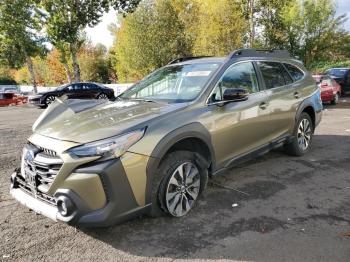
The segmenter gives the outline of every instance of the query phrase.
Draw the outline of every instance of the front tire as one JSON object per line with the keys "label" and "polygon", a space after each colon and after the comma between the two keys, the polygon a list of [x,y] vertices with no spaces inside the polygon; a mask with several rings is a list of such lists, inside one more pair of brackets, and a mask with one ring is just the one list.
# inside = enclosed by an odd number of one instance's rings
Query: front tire
{"label": "front tire", "polygon": [[162,163],[161,163],[153,183],[152,194],[152,205],[151,216],[156,217],[165,214],[175,217],[181,217],[187,214],[195,205],[198,198],[206,186],[208,178],[208,171],[206,166],[199,160],[200,156],[195,153],[187,151],[175,151],[168,154]]}
{"label": "front tire", "polygon": [[311,118],[308,113],[303,112],[296,123],[292,139],[289,143],[285,145],[285,149],[288,154],[295,156],[301,156],[308,152],[310,148],[313,136],[314,127]]}

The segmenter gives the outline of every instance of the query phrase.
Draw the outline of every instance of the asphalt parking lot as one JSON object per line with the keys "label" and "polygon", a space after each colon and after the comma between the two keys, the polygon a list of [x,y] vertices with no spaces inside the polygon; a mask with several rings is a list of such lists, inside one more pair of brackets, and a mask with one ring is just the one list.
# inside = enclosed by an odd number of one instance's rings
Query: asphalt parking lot
{"label": "asphalt parking lot", "polygon": [[78,229],[60,223],[56,223],[40,215],[35,214],[14,201],[9,194],[9,177],[14,168],[19,166],[21,149],[27,138],[31,133],[31,126],[42,110],[27,106],[0,108],[0,261],[148,261],[201,260],[244,261],[350,261],[350,97],[341,100],[339,106],[325,106],[323,120],[315,133],[312,150],[305,156],[300,158],[287,156],[280,150],[276,150],[256,159],[240,165],[224,175],[214,178],[194,210],[185,217],[180,219],[166,217],[154,219],[145,217],[112,227],[103,229]]}

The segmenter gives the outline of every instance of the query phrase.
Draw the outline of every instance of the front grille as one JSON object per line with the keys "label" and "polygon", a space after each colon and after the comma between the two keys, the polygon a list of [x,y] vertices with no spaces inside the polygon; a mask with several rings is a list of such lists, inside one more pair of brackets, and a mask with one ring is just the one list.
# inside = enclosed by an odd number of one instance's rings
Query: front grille
{"label": "front grille", "polygon": [[58,173],[63,163],[62,159],[59,157],[55,151],[37,146],[32,144],[27,144],[23,152],[22,163],[21,169],[23,169],[21,172],[23,177],[18,181],[21,188],[39,198],[45,201],[55,205],[55,200],[51,196],[47,195],[47,191],[48,191],[50,187]]}
{"label": "front grille", "polygon": [[57,153],[55,151],[41,147],[38,148],[43,151],[41,152],[47,156],[51,156],[56,157],[57,155]]}

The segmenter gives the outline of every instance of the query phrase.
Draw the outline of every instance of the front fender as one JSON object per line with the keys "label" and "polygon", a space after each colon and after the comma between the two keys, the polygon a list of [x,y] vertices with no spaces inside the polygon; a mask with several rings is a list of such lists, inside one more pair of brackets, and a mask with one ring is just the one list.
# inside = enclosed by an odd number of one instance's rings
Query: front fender
{"label": "front fender", "polygon": [[215,154],[214,150],[212,146],[210,132],[201,124],[197,122],[195,123],[191,123],[178,128],[169,133],[160,140],[154,148],[152,152],[146,168],[147,177],[146,194],[146,203],[151,203],[152,184],[155,174],[162,159],[171,147],[178,142],[184,139],[189,138],[196,138],[202,140],[207,146],[209,148],[212,167],[215,168]]}

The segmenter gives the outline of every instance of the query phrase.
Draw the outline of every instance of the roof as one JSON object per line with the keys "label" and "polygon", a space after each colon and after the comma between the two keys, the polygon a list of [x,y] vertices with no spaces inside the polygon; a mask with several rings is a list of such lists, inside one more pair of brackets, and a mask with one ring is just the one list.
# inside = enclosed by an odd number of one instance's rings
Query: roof
{"label": "roof", "polygon": [[261,58],[265,59],[265,58],[269,59],[273,58],[282,59],[288,60],[302,65],[302,62],[290,56],[289,52],[286,50],[261,49],[239,49],[232,52],[226,57],[208,57],[204,56],[194,57],[184,57],[175,59],[171,61],[168,65],[188,64],[203,63],[211,63],[215,62],[219,63],[233,59],[252,58],[256,59]]}
{"label": "roof", "polygon": [[338,70],[349,70],[350,68],[342,67],[334,67],[336,68],[332,68],[326,69],[328,70],[326,71],[335,69]]}

